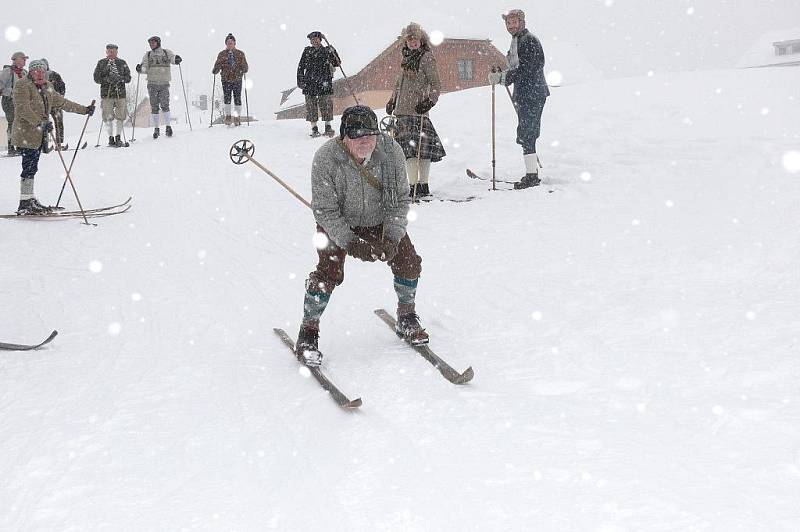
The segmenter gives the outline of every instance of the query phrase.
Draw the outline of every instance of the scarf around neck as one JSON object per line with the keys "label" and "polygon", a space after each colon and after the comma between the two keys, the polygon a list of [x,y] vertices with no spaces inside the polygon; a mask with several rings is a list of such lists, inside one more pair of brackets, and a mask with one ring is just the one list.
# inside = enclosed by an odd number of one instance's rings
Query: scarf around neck
{"label": "scarf around neck", "polygon": [[410,49],[405,45],[402,50],[403,59],[401,65],[404,70],[410,70],[416,72],[420,71],[419,70],[421,59],[426,50],[422,47],[415,50]]}

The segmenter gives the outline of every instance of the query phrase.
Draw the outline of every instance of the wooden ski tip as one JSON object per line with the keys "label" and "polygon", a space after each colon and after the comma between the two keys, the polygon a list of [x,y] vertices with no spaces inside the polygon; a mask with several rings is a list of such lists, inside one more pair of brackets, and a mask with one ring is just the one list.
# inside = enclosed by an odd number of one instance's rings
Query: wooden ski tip
{"label": "wooden ski tip", "polygon": [[469,382],[474,378],[474,372],[470,365],[457,379],[452,382],[455,384],[465,384]]}
{"label": "wooden ski tip", "polygon": [[361,398],[356,398],[358,399],[351,400],[347,403],[344,404],[343,407],[349,409],[353,409],[358,408],[362,406],[362,402]]}

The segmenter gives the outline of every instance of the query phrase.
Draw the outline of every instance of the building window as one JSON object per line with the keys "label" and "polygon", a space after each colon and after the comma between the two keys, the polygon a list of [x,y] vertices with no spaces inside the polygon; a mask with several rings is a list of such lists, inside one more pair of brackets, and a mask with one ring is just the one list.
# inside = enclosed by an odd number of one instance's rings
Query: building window
{"label": "building window", "polygon": [[470,59],[463,59],[457,61],[458,66],[458,70],[459,80],[474,80],[474,61]]}

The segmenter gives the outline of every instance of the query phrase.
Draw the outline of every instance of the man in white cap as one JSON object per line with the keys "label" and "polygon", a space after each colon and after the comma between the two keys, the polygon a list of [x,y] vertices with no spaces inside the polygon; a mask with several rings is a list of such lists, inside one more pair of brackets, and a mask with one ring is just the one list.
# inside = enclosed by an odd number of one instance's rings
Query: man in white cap
{"label": "man in white cap", "polygon": [[518,115],[517,143],[522,145],[526,174],[520,181],[514,184],[514,189],[522,189],[539,185],[538,168],[538,159],[536,151],[536,141],[540,135],[541,116],[547,98],[550,94],[544,74],[545,58],[540,40],[526,29],[525,14],[521,9],[514,9],[503,15],[507,30],[512,36],[511,46],[507,55],[509,69],[504,72],[490,72],[489,81],[493,84],[514,85],[513,99]]}
{"label": "man in white cap", "polygon": [[50,209],[39,203],[34,194],[34,178],[38,170],[38,163],[41,152],[46,143],[44,139],[53,132],[53,124],[49,119],[53,110],[63,109],[68,112],[92,116],[95,105],[83,106],[66,99],[54,90],[47,78],[48,73],[46,63],[39,59],[31,62],[28,74],[16,82],[13,95],[15,117],[12,135],[12,143],[22,151],[21,193],[19,206],[17,211],[18,215],[33,215],[47,213]]}
{"label": "man in white cap", "polygon": [[11,57],[12,64],[4,66],[0,76],[0,92],[2,103],[2,109],[6,116],[7,122],[7,136],[8,140],[7,155],[12,156],[20,155],[22,153],[14,147],[11,141],[12,128],[14,117],[13,91],[16,83],[27,75],[27,71],[24,69],[28,56],[21,52],[15,52]]}

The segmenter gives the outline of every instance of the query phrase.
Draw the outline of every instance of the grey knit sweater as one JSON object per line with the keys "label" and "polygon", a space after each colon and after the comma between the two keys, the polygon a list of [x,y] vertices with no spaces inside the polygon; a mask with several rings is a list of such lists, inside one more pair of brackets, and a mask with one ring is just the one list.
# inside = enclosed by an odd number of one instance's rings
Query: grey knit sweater
{"label": "grey knit sweater", "polygon": [[405,235],[410,199],[408,195],[409,187],[405,164],[405,157],[401,147],[388,135],[382,134],[378,137],[377,146],[364,168],[382,183],[383,189],[379,191],[368,182],[336,138],[329,140],[316,152],[312,167],[312,207],[316,221],[326,232],[332,241],[341,248],[346,248],[351,239],[356,237],[350,227],[372,227],[383,223],[385,237],[397,243]]}

